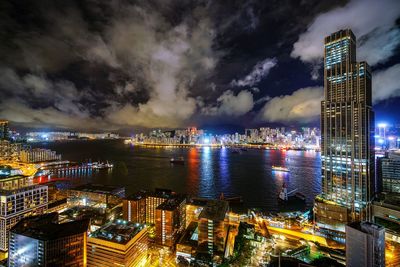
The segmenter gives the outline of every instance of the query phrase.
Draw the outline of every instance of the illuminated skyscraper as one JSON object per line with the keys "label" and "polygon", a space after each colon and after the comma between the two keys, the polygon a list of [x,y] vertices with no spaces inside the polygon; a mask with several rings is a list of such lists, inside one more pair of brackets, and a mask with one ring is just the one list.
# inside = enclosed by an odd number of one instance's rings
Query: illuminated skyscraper
{"label": "illuminated skyscraper", "polygon": [[371,76],[369,65],[365,62],[356,62],[356,39],[350,28],[333,33],[325,38],[324,65],[324,99],[321,103],[321,118],[322,195],[317,197],[315,205],[315,220],[323,226],[329,226],[338,230],[344,230],[344,225],[349,221],[365,219],[369,216],[366,208],[367,204],[371,199],[375,191],[374,160],[374,115],[372,108]]}

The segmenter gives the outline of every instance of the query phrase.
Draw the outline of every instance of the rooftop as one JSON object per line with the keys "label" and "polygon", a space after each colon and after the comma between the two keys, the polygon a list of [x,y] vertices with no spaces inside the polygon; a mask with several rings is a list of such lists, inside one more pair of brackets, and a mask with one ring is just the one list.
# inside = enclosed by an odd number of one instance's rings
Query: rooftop
{"label": "rooftop", "polygon": [[90,237],[105,240],[107,241],[124,245],[126,244],[145,228],[145,225],[137,223],[132,223],[122,220],[115,220],[108,223],[94,232],[90,234]]}
{"label": "rooftop", "polygon": [[155,191],[148,191],[142,190],[135,193],[127,197],[126,199],[131,200],[139,200],[143,198],[150,197],[164,198],[166,199],[173,198],[179,194],[176,193],[169,189],[164,189],[156,188]]}
{"label": "rooftop", "polygon": [[347,225],[352,228],[353,228],[365,233],[369,233],[372,231],[380,231],[386,229],[382,226],[378,225],[377,224],[365,221],[361,221],[363,222],[354,222]]}
{"label": "rooftop", "polygon": [[228,210],[229,206],[227,201],[219,200],[209,200],[206,205],[204,209],[200,212],[199,218],[205,218],[214,221],[223,221]]}
{"label": "rooftop", "polygon": [[177,194],[171,198],[165,201],[157,207],[157,209],[166,210],[170,210],[170,211],[174,210],[178,207],[184,202],[185,202],[186,197],[185,195]]}
{"label": "rooftop", "polygon": [[58,213],[52,213],[24,218],[11,229],[11,232],[21,235],[29,237],[40,240],[54,240],[59,238],[78,234],[86,232],[88,229],[89,224],[89,220],[79,220],[71,222],[59,224],[57,223],[58,219]]}

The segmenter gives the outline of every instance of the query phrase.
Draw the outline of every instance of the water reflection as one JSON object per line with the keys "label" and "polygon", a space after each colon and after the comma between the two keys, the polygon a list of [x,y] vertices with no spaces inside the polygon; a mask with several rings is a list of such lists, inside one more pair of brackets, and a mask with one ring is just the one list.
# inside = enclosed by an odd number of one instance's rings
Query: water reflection
{"label": "water reflection", "polygon": [[231,187],[230,182],[229,162],[229,158],[228,149],[224,147],[219,150],[219,162],[220,176],[221,178],[220,183],[222,188],[222,192],[227,193]]}
{"label": "water reflection", "polygon": [[188,172],[189,184],[190,182],[192,184],[197,183],[199,175],[199,159],[198,150],[195,148],[190,148],[188,155]]}
{"label": "water reflection", "polygon": [[203,147],[201,153],[201,174],[199,178],[200,178],[200,195],[204,197],[215,197],[216,195],[213,171],[213,165],[212,152],[210,147]]}

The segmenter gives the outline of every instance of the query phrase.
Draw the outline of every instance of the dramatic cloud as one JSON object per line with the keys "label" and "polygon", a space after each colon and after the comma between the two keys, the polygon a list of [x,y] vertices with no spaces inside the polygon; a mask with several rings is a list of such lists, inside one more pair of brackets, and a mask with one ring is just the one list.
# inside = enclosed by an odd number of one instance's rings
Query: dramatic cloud
{"label": "dramatic cloud", "polygon": [[[77,9],[72,7],[66,10],[64,16],[49,15],[55,26],[41,35],[33,34],[27,38],[14,40],[23,51],[22,55],[31,73],[19,78],[16,70],[10,69],[0,77],[2,91],[30,92],[35,97],[43,101],[38,105],[34,105],[29,101],[21,101],[19,111],[34,114],[37,121],[48,121],[45,111],[52,109],[65,113],[65,116],[75,116],[76,124],[69,127],[79,127],[83,125],[79,119],[91,117],[101,119],[113,126],[174,127],[183,125],[195,112],[197,105],[195,98],[190,95],[190,90],[195,80],[209,74],[216,66],[222,52],[213,48],[215,35],[213,23],[208,16],[206,7],[200,5],[183,17],[179,23],[171,24],[163,14],[164,8],[154,9],[149,5],[126,5],[122,10],[117,3],[107,6],[112,15],[101,28],[101,32],[92,31]],[[78,91],[73,83],[66,81],[56,81],[52,78],[44,77],[44,71],[53,72],[59,70],[61,63],[67,64],[77,60],[83,60],[97,65],[101,64],[112,70],[109,77],[126,77],[120,82],[109,82],[113,87],[98,93],[102,96],[103,105],[98,105],[98,99],[85,98],[82,92],[91,93],[90,87]],[[57,40],[58,54],[67,54],[72,50],[71,56],[63,58],[55,57],[53,49],[43,50],[46,46],[40,46],[40,38],[47,40]],[[3,107],[3,117],[13,120],[12,114],[18,118],[18,110],[14,109],[12,113]],[[97,110],[93,111],[86,108],[87,104],[97,105]],[[149,97],[140,99],[131,98],[135,94]],[[7,75],[15,76],[10,84]],[[65,122],[60,122],[55,126],[64,126]],[[67,46],[58,40],[66,40]],[[111,76],[114,71],[119,74]],[[7,101],[15,101],[14,97]],[[54,64],[53,60],[53,54],[56,59]],[[11,95],[5,95],[8,99]]]}
{"label": "dramatic cloud", "polygon": [[203,107],[202,111],[204,115],[212,115],[210,116],[220,115],[239,116],[245,114],[251,110],[254,106],[253,95],[250,91],[246,90],[241,91],[235,96],[231,90],[226,90],[217,100],[218,104],[215,106],[211,106]]}
{"label": "dramatic cloud", "polygon": [[300,59],[305,62],[314,63],[319,62],[323,56],[323,38],[331,33],[341,29],[351,28],[358,39],[358,44],[357,59],[367,61],[371,66],[385,61],[392,56],[400,40],[400,31],[396,25],[396,21],[400,15],[400,1],[394,0],[383,0],[379,1],[373,0],[353,0],[344,6],[336,8],[325,13],[320,14],[309,26],[305,33],[301,34],[299,40],[294,44],[291,56]]}
{"label": "dramatic cloud", "polygon": [[308,122],[314,119],[320,115],[320,104],[323,97],[323,92],[322,87],[309,87],[305,88],[299,89],[290,95],[286,95],[275,97],[269,100],[262,109],[259,115],[260,119],[265,121],[272,122]]}
{"label": "dramatic cloud", "polygon": [[395,65],[387,69],[382,71],[378,71],[373,73],[372,83],[373,93],[373,102],[377,102],[391,98],[400,96],[400,85],[399,81],[400,73],[400,64]]}
{"label": "dramatic cloud", "polygon": [[264,60],[259,62],[255,65],[250,73],[242,79],[237,80],[233,80],[231,83],[232,86],[239,86],[241,87],[246,86],[252,86],[256,84],[262,80],[269,73],[271,69],[277,65],[277,61],[276,58],[268,58]]}

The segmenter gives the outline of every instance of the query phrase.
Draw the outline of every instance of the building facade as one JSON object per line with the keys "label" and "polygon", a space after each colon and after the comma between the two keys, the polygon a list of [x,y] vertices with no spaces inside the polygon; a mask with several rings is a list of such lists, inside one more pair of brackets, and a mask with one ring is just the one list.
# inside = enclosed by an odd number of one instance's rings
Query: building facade
{"label": "building facade", "polygon": [[[374,156],[374,114],[372,110],[372,97],[370,68],[366,62],[356,62],[356,39],[351,29],[337,31],[325,38],[324,63],[324,99],[321,103],[321,147],[322,169],[322,194],[316,201],[323,200],[314,207],[316,221],[323,227],[330,227],[340,230],[344,230],[344,222],[365,219],[369,217],[366,207],[375,193]],[[343,220],[337,220],[324,211],[329,210],[329,205],[343,207],[347,209],[344,213],[337,216]]]}
{"label": "building facade", "polygon": [[385,228],[375,224],[367,222],[353,222],[346,226],[346,267],[357,267],[361,266],[368,267],[385,267]]}
{"label": "building facade", "polygon": [[396,153],[390,153],[382,157],[377,158],[377,175],[378,179],[382,184],[382,191],[388,193],[400,193],[400,154]]}
{"label": "building facade", "polygon": [[43,215],[28,217],[22,220],[12,228],[10,232],[8,267],[27,266],[86,266],[86,250],[87,232],[89,224],[89,220],[80,220],[62,224],[58,224],[58,213],[51,213]]}
{"label": "building facade", "polygon": [[199,246],[198,250],[206,253],[212,256],[219,255],[223,257],[224,252],[226,243],[227,233],[227,225],[225,219],[229,207],[228,202],[220,200],[210,200],[199,215],[198,232],[198,242]]}
{"label": "building facade", "polygon": [[9,230],[22,219],[28,216],[33,215],[42,214],[47,210],[48,198],[48,187],[43,185],[31,185],[31,180],[32,178],[24,176],[16,176],[14,177],[9,177],[0,179],[0,235],[0,251],[4,252],[8,250],[8,242]]}
{"label": "building facade", "polygon": [[87,267],[94,266],[94,267],[101,266],[144,266],[143,261],[145,261],[147,256],[148,242],[147,227],[141,224],[131,223],[119,220],[108,223],[96,231],[90,234],[88,238],[87,249]]}
{"label": "building facade", "polygon": [[167,200],[160,205],[156,209],[156,220],[155,224],[156,228],[156,236],[155,240],[157,244],[169,247],[173,247],[180,235],[184,231],[186,224],[186,196],[176,196],[172,199]]}
{"label": "building facade", "polygon": [[50,161],[57,161],[61,160],[61,155],[56,153],[56,151],[53,151],[49,149],[36,148],[34,149],[26,150],[22,150],[20,153],[20,160],[23,162],[28,163],[32,163]]}

